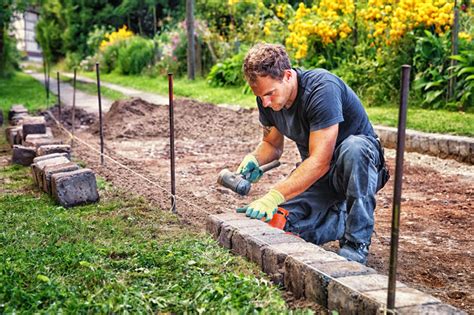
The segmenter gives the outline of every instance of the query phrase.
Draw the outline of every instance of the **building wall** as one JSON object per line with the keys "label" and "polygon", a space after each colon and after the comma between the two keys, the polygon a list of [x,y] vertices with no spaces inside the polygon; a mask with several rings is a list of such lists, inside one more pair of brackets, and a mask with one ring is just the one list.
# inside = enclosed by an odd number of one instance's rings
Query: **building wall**
{"label": "building wall", "polygon": [[17,15],[14,20],[13,25],[13,33],[17,41],[17,49],[21,52],[26,56],[28,61],[42,61],[42,54],[41,49],[39,45],[36,41],[35,27],[39,19],[39,13],[33,10],[26,10],[25,12]]}

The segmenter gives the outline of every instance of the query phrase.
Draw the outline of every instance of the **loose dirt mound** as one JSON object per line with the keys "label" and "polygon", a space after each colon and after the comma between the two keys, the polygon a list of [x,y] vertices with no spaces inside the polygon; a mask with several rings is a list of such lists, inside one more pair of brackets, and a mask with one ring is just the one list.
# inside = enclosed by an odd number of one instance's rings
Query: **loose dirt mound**
{"label": "loose dirt mound", "polygon": [[[240,124],[243,126],[250,123],[248,110],[240,110],[235,113],[232,110],[219,108],[211,104],[198,102],[184,99],[174,101],[174,108],[175,134],[176,139],[191,138],[207,138],[209,134],[219,134],[231,137],[249,135],[248,128],[228,128],[229,125],[235,126]],[[127,100],[120,100],[113,103],[109,111],[104,117],[104,134],[108,139],[123,138],[140,138],[155,137],[153,138],[169,137],[169,107],[165,105],[154,105],[139,98],[134,98]],[[98,132],[98,122],[92,128],[97,135]],[[228,112],[232,112],[231,116]]]}
{"label": "loose dirt mound", "polygon": [[[89,113],[84,110],[79,108],[75,108],[74,114],[75,128],[87,127],[95,123],[98,119],[96,114]],[[72,116],[73,112],[72,107],[64,107],[64,105],[61,109],[61,124],[69,130],[73,129],[72,128]],[[59,115],[59,108],[57,105],[56,105],[48,110],[58,119]],[[43,111],[39,114],[43,115],[48,122],[51,120],[50,116],[45,112],[47,111]]]}

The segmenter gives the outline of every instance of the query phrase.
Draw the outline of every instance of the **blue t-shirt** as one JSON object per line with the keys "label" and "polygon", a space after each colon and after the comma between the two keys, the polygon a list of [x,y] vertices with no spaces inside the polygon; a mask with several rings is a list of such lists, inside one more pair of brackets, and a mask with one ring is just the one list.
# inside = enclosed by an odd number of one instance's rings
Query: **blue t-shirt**
{"label": "blue t-shirt", "polygon": [[335,124],[339,124],[339,131],[336,143],[336,147],[350,135],[364,135],[376,137],[375,133],[366,113],[359,99],[350,87],[335,75],[323,69],[317,69],[305,71],[300,69],[293,69],[297,72],[298,90],[296,100],[290,108],[274,111],[270,108],[264,108],[261,99],[257,97],[260,123],[265,126],[275,126],[283,135],[296,142],[302,159],[306,159],[309,154],[309,138],[310,132],[326,128]]}

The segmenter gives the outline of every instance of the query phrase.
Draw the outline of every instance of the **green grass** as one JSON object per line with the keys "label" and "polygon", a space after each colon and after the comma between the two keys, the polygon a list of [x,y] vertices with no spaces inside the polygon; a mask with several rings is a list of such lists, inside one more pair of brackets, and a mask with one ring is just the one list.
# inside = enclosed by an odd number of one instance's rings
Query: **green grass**
{"label": "green grass", "polygon": [[[413,104],[409,104],[407,120],[407,128],[413,129],[426,132],[443,133],[458,135],[474,136],[474,113],[453,112],[442,110],[429,110],[420,108]],[[231,88],[227,87],[221,88],[210,87],[204,78],[199,78],[194,81],[187,80],[186,78],[176,78],[174,81],[174,92],[176,96],[180,96],[189,97],[200,101],[218,104],[234,104],[248,108],[252,108],[256,107],[254,95],[242,94],[242,88]],[[102,74],[101,78],[105,81],[145,91],[158,93],[166,96],[168,92],[168,82],[166,77],[151,78],[146,76],[126,76],[113,73],[108,74]],[[398,105],[391,106],[371,107],[366,107],[370,119],[372,123],[386,126],[397,126],[398,116]],[[81,73],[83,75],[94,79],[95,73]]]}
{"label": "green grass", "polygon": [[[177,96],[193,98],[202,102],[206,102],[216,104],[229,104],[238,105],[242,107],[249,108],[255,107],[255,96],[252,94],[243,94],[241,87],[228,87],[214,88],[209,86],[204,78],[198,78],[194,81],[183,78],[177,78],[175,77],[173,81],[174,93]],[[104,72],[101,76],[101,80],[133,88],[140,90],[164,95],[168,95],[168,77],[162,76],[156,78],[152,78],[147,76],[126,76],[113,73],[106,74]],[[81,75],[86,76],[95,80],[95,73],[91,72],[82,72]]]}
{"label": "green grass", "polygon": [[[474,113],[454,112],[443,110],[430,110],[413,107],[409,108],[407,114],[407,128],[427,132],[458,135],[474,136]],[[375,124],[387,126],[396,127],[398,123],[398,108],[391,106],[384,106],[382,107],[370,107],[366,108],[367,112],[372,123]]]}
{"label": "green grass", "polygon": [[[102,97],[104,97],[114,101],[127,98],[127,96],[122,93],[108,88],[103,86],[101,86],[101,93]],[[76,88],[79,90],[92,95],[97,95],[97,88],[96,84],[82,82],[76,81]],[[70,84],[72,87],[73,81],[73,79],[65,76],[61,76],[61,80],[62,82]]]}
{"label": "green grass", "polygon": [[[23,104],[28,109],[33,111],[47,108],[46,94],[44,86],[38,81],[26,74],[17,71],[14,76],[8,79],[4,78],[0,78],[0,109],[5,112],[8,111],[11,106],[15,104]],[[50,94],[50,105],[54,103],[55,97]]]}
{"label": "green grass", "polygon": [[127,195],[100,180],[101,201],[97,204],[65,209],[54,203],[49,196],[36,190],[33,185],[28,168],[17,166],[0,167],[0,313],[159,313],[163,312],[180,313],[251,313],[255,312],[274,313],[288,312],[280,291],[269,283],[253,265],[221,248],[209,236],[180,225],[175,216],[157,209],[142,198]]}

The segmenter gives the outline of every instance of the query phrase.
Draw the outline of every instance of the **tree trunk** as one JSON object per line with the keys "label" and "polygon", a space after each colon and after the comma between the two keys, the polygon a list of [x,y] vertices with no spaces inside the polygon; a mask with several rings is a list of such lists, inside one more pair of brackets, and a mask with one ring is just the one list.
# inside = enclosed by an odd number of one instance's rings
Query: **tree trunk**
{"label": "tree trunk", "polygon": [[194,23],[193,0],[186,0],[186,14],[187,36],[188,40],[187,51],[187,67],[188,79],[193,80],[195,79],[195,54],[194,31]]}

